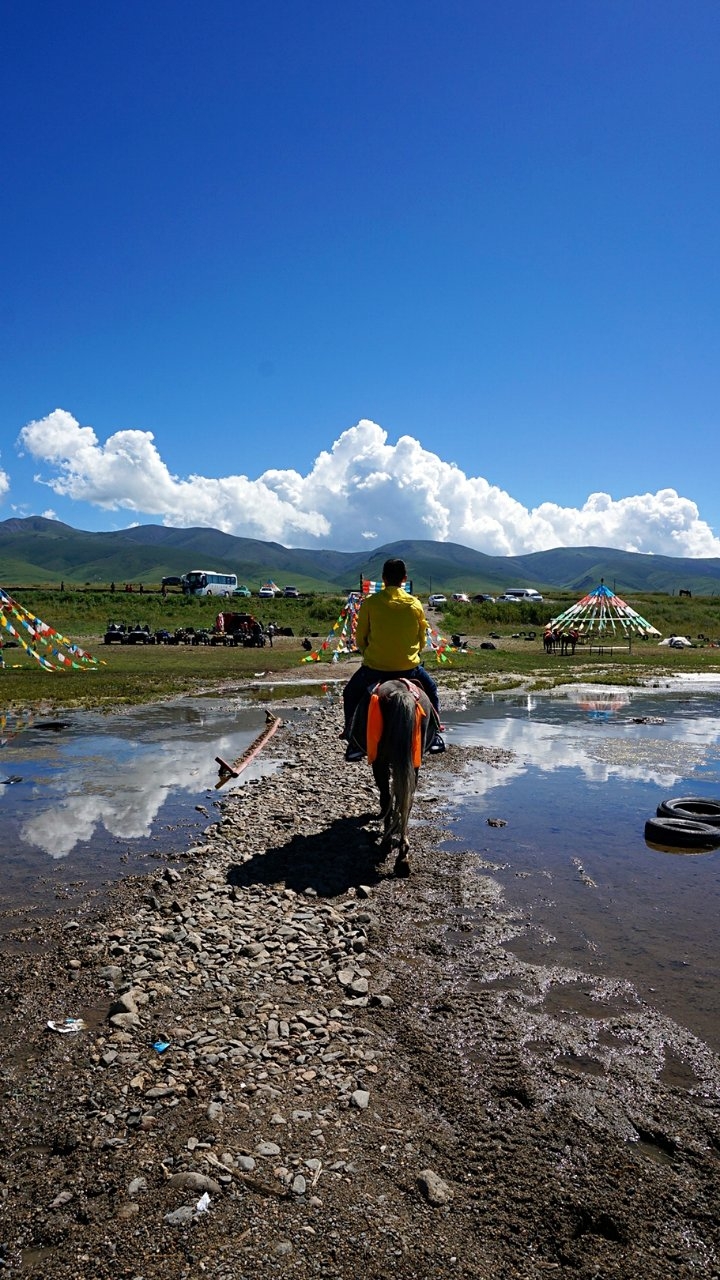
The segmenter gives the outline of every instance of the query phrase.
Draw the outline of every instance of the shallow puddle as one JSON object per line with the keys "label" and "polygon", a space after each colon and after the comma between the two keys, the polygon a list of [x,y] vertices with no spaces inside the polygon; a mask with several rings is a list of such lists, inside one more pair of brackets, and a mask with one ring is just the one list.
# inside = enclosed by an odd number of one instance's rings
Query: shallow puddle
{"label": "shallow puddle", "polygon": [[[628,980],[644,998],[720,1050],[720,958],[716,923],[720,913],[720,851],[665,851],[646,844],[643,827],[663,799],[692,795],[720,801],[720,697],[710,692],[664,694],[649,690],[611,692],[587,689],[565,696],[496,696],[461,712],[445,714],[448,743],[501,748],[513,753],[510,764],[495,768],[473,759],[455,778],[452,790],[453,840],[445,846],[450,857],[455,847],[471,848],[500,868],[492,874],[502,883],[508,903],[526,918],[527,928],[507,946],[521,959],[535,964],[569,966],[587,973]],[[488,818],[505,820],[505,826],[489,826]],[[562,996],[572,1010],[575,1002],[565,990]]]}
{"label": "shallow puddle", "polygon": [[[136,708],[108,715],[77,711],[55,722],[31,717],[5,721],[0,759],[0,812],[3,834],[1,857],[3,877],[0,905],[0,930],[16,926],[27,915],[75,898],[123,874],[145,870],[158,854],[186,848],[217,814],[218,757],[233,763],[265,727],[265,712],[232,699],[198,698]],[[261,758],[223,788],[224,794],[274,766]]]}

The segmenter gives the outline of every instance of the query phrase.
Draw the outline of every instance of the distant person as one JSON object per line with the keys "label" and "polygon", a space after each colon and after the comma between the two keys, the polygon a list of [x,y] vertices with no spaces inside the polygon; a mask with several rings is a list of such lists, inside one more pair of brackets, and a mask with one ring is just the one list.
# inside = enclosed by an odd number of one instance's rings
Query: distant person
{"label": "distant person", "polygon": [[[368,688],[391,678],[405,678],[417,681],[425,691],[439,719],[439,701],[436,683],[422,665],[420,655],[426,644],[427,623],[421,602],[402,588],[408,576],[403,560],[394,558],[386,561],[382,571],[383,588],[380,592],[365,596],[359,608],[356,632],[356,645],[363,655],[363,663],[349,680],[343,691],[345,722],[342,737],[348,741],[345,760],[352,761],[361,759],[365,753],[349,742],[354,714]],[[445,751],[445,743],[438,731],[429,747],[430,752],[439,753]]]}
{"label": "distant person", "polygon": [[142,594],[144,593],[144,587],[142,583],[139,586],[139,593]]}
{"label": "distant person", "polygon": [[167,586],[163,581],[161,589],[161,594],[163,598],[166,598],[167,594]]}
{"label": "distant person", "polygon": [[115,583],[113,580],[110,584],[110,591],[111,593],[115,593],[116,587]]}
{"label": "distant person", "polygon": [[60,588],[61,592],[64,592],[65,588],[64,580],[61,580]]}

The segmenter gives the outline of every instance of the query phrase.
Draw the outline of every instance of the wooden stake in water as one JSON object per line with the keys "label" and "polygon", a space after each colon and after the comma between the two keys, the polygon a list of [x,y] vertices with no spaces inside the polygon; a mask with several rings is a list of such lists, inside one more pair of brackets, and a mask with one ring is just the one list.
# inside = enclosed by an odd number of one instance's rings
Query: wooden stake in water
{"label": "wooden stake in water", "polygon": [[245,768],[252,762],[282,723],[281,719],[266,711],[266,727],[246,750],[237,760],[230,764],[220,757],[215,758],[219,766],[219,779],[214,788],[219,789],[230,780],[238,777]]}

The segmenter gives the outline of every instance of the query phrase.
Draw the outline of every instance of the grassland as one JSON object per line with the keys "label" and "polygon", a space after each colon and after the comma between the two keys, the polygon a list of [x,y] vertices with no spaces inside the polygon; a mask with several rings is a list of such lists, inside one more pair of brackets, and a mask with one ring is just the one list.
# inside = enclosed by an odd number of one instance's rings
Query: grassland
{"label": "grassland", "polygon": [[[323,652],[319,664],[303,665],[302,638],[310,635],[316,648],[329,635],[343,608],[343,597],[317,594],[294,600],[235,600],[234,607],[293,630],[294,636],[279,638],[273,648],[252,649],[199,646],[105,646],[102,641],[108,620],[148,623],[150,628],[211,627],[219,607],[219,601],[184,597],[178,593],[128,593],[91,590],[18,592],[17,602],[102,660],[96,670],[44,671],[18,647],[4,649],[5,667],[0,671],[1,705],[8,709],[40,704],[46,707],[113,707],[152,701],[201,689],[220,690],[254,679],[257,673],[297,673],[299,681],[309,675],[343,678],[345,662],[330,666],[331,652]],[[601,652],[581,645],[572,658],[545,654],[541,640],[543,622],[573,601],[562,597],[542,605],[458,605],[442,614],[430,613],[434,627],[445,637],[457,631],[468,638],[469,652],[439,664],[431,654],[426,661],[441,685],[451,686],[471,674],[480,688],[496,690],[521,685],[540,690],[564,683],[636,684],[645,679],[690,672],[712,674],[720,673],[720,650],[709,642],[719,634],[720,602],[650,595],[632,604],[665,633],[688,634],[697,646],[686,650],[659,648],[654,641],[635,640],[631,648],[621,642]],[[493,633],[496,648],[484,650],[478,646]]]}

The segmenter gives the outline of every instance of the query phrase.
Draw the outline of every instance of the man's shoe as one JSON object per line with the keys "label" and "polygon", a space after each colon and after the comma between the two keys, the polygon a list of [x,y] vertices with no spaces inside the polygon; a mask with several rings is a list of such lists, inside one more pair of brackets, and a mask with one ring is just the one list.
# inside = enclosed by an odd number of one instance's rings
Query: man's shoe
{"label": "man's shoe", "polygon": [[446,752],[446,745],[440,733],[436,733],[436,734],[428,749],[431,754],[440,754]]}
{"label": "man's shoe", "polygon": [[345,762],[357,762],[362,760],[365,756],[365,752],[351,745],[349,745],[345,753]]}

